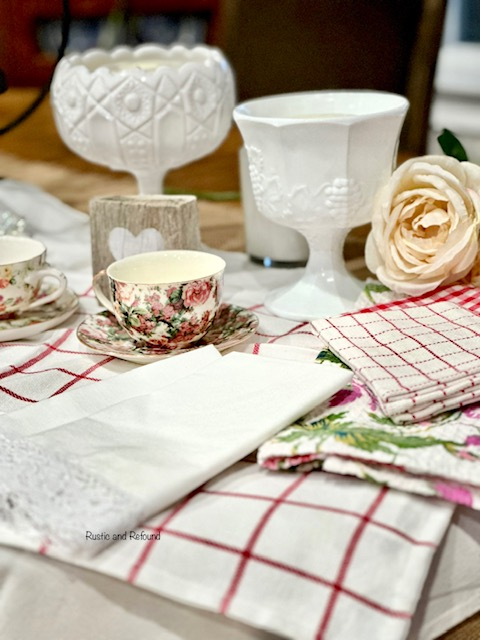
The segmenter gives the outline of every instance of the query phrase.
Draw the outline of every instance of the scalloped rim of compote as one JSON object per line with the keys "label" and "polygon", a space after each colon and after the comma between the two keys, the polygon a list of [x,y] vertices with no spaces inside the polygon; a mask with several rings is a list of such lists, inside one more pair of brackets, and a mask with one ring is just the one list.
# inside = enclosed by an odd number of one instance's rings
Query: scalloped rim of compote
{"label": "scalloped rim of compote", "polygon": [[[192,47],[176,44],[169,46],[165,46],[153,43],[148,43],[132,47],[121,45],[109,51],[98,48],[89,49],[83,52],[73,52],[63,58],[63,63],[73,66],[81,66],[91,73],[99,72],[124,73],[153,73],[167,69],[179,69],[189,65],[207,67],[216,64],[225,64],[225,60],[221,52],[218,48],[205,45],[197,45]],[[159,66],[149,68],[133,66],[135,62],[153,60],[158,60]],[[132,63],[131,67],[124,69],[114,68],[117,63]],[[178,60],[179,64],[164,64]]]}

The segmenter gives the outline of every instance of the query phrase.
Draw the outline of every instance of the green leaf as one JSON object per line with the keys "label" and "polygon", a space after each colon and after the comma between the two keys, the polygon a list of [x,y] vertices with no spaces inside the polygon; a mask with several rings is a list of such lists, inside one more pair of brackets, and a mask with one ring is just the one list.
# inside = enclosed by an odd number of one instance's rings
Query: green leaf
{"label": "green leaf", "polygon": [[298,440],[304,438],[305,434],[301,431],[285,431],[287,432],[282,432],[273,439],[277,442],[292,443]]}
{"label": "green leaf", "polygon": [[320,352],[317,356],[315,362],[321,363],[327,361],[340,366],[342,368],[349,369],[351,368],[347,365],[332,352],[328,348]]}
{"label": "green leaf", "polygon": [[441,134],[437,138],[440,146],[445,154],[454,158],[460,161],[467,161],[468,159],[466,152],[463,146],[453,133],[449,129],[444,129]]}
{"label": "green leaf", "polygon": [[180,288],[176,288],[178,289],[173,290],[169,298],[169,302],[172,304],[175,304],[179,302],[182,298],[182,289]]}
{"label": "green leaf", "polygon": [[391,290],[386,286],[380,283],[375,282],[371,282],[366,284],[364,288],[364,293],[371,302],[374,303],[376,302],[372,294],[377,293],[381,293],[386,292]]}
{"label": "green leaf", "polygon": [[343,428],[346,426],[350,426],[351,423],[347,421],[343,421],[346,415],[345,410],[340,412],[327,414],[312,420],[307,420],[305,421],[301,419],[293,424],[294,427],[299,427],[307,431],[318,431],[328,429],[332,426],[335,427],[339,425]]}
{"label": "green leaf", "polygon": [[372,412],[368,412],[368,416],[375,422],[379,424],[383,424],[388,425],[395,426],[395,422],[390,418],[386,416]]}
{"label": "green leaf", "polygon": [[132,314],[132,315],[129,316],[128,321],[128,325],[131,327],[136,327],[140,326],[140,321],[138,317]]}

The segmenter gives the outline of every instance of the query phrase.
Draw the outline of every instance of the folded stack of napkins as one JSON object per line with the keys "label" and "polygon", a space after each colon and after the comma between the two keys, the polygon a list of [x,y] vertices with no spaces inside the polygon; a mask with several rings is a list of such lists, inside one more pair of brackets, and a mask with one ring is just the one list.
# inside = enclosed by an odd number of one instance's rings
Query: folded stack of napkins
{"label": "folded stack of napkins", "polygon": [[141,521],[165,508],[255,449],[264,441],[346,385],[352,379],[349,371],[310,363],[261,358],[246,353],[231,353],[222,357],[214,347],[206,347],[136,369],[114,378],[79,388],[0,418],[0,533],[11,531],[40,545],[48,545],[49,551],[58,556],[91,556],[111,542],[115,533],[133,528]]}
{"label": "folded stack of napkins", "polygon": [[480,399],[480,316],[452,302],[438,302],[422,306],[400,307],[347,314],[337,317],[314,321],[313,326],[331,350],[361,378],[377,398],[383,412],[395,422],[402,423],[424,420],[448,410],[456,409]]}

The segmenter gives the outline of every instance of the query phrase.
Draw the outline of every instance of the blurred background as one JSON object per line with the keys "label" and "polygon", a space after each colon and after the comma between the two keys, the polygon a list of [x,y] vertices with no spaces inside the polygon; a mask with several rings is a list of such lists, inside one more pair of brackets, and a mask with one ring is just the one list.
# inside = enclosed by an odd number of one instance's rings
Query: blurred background
{"label": "blurred background", "polygon": [[[170,43],[177,41],[191,45],[202,42],[222,47],[230,60],[236,75],[239,100],[281,92],[330,88],[365,88],[392,91],[407,95],[412,105],[402,136],[401,147],[409,155],[440,151],[435,136],[445,127],[451,129],[463,142],[471,159],[480,162],[480,1],[474,0],[309,0],[70,0],[71,21],[68,51],[83,50],[96,46],[110,48],[118,44],[135,45],[144,42]],[[61,36],[62,0],[0,0],[0,65],[9,87],[39,87],[50,78]]]}
{"label": "blurred background", "polygon": [[439,52],[434,81],[434,89],[429,120],[429,131],[426,150],[436,153],[439,149],[436,136],[444,127],[452,130],[462,142],[471,161],[480,163],[480,2],[476,0],[448,0],[441,45]]}

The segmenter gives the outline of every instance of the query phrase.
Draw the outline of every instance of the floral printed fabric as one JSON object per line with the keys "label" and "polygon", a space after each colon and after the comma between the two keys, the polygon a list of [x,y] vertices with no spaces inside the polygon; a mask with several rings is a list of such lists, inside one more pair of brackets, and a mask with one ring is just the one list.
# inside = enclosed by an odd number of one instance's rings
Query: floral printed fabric
{"label": "floral printed fabric", "polygon": [[[408,425],[397,425],[379,409],[378,401],[365,384],[356,375],[351,385],[338,393],[301,420],[282,431],[259,448],[258,459],[261,466],[271,469],[288,469],[302,471],[313,468],[346,475],[351,475],[399,489],[427,496],[435,496],[480,510],[480,403],[471,404],[463,409],[444,413],[428,420]],[[455,300],[465,308],[476,311],[479,303],[478,290],[457,285],[436,293],[434,299]],[[411,300],[398,301],[393,294],[389,300],[384,291],[379,289],[381,301],[377,308],[412,305]],[[325,348],[317,357],[318,362],[337,362],[338,366],[346,366]],[[429,304],[433,298],[429,295],[415,301],[416,305]],[[371,299],[375,300],[375,293],[370,292]]]}

